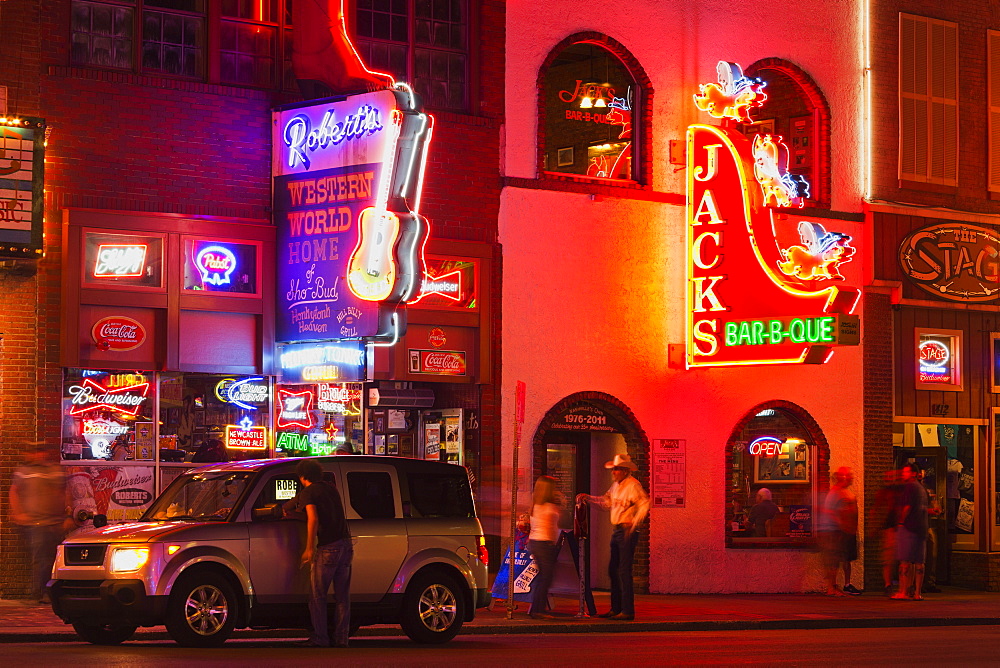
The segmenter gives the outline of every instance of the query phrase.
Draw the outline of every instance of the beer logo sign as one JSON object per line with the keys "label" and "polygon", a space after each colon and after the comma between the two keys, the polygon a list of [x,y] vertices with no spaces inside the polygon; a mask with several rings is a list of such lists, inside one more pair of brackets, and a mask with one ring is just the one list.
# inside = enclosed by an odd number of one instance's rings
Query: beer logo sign
{"label": "beer logo sign", "polygon": [[131,318],[123,316],[108,316],[97,321],[92,328],[92,337],[100,350],[128,351],[139,347],[146,340],[146,333],[142,324]]}
{"label": "beer logo sign", "polygon": [[898,258],[902,271],[915,284],[923,290],[940,298],[962,302],[981,302],[997,300],[1000,290],[1000,233],[994,230],[961,223],[941,223],[913,231],[904,238],[899,248]]}

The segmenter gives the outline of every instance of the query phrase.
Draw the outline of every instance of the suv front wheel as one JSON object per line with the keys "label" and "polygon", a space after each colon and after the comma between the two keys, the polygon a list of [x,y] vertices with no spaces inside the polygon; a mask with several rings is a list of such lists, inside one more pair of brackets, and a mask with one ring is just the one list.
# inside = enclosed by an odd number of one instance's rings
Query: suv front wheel
{"label": "suv front wheel", "polygon": [[465,616],[465,600],[462,590],[451,576],[442,574],[429,573],[416,576],[406,591],[400,622],[402,628],[409,638],[418,643],[431,644],[444,643],[455,637],[462,627]]}
{"label": "suv front wheel", "polygon": [[174,586],[170,597],[165,621],[168,632],[178,644],[188,647],[209,647],[221,645],[228,639],[234,628],[238,605],[235,591],[223,576],[209,571],[182,576]]}

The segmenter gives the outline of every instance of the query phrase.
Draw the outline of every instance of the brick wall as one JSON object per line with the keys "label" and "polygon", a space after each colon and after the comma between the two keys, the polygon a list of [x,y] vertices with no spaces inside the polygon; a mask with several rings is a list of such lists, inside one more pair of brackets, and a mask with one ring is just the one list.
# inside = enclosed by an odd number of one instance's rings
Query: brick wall
{"label": "brick wall", "polygon": [[880,554],[881,544],[879,526],[870,518],[876,494],[883,485],[883,474],[893,468],[892,426],[893,412],[893,318],[889,295],[868,290],[864,295],[862,320],[863,330],[865,390],[863,412],[863,430],[864,438],[863,459],[865,496],[863,507],[868,517],[863,519],[864,533],[864,554],[865,590],[878,591],[883,587]]}
{"label": "brick wall", "polygon": [[[0,317],[0,544],[6,556],[0,587],[6,597],[25,594],[26,560],[8,519],[6,490],[23,441],[43,438],[55,448],[60,434],[61,369],[59,343],[62,225],[63,210],[72,207],[266,220],[270,214],[270,108],[296,100],[289,94],[121,72],[72,67],[69,60],[70,0],[10,0],[0,3],[0,85],[8,85],[10,114],[45,117],[51,130],[46,154],[45,255],[32,276],[0,271],[0,292],[4,299]],[[499,130],[503,115],[505,3],[499,0],[482,0],[478,14],[478,34],[470,41],[482,51],[473,56],[475,101],[472,115],[439,113],[430,154],[422,212],[431,220],[434,237],[495,243],[499,205]],[[499,410],[499,399],[493,385],[482,387],[482,465],[485,470],[496,464],[499,448],[493,435]],[[495,261],[495,276],[485,277],[493,286],[495,323],[489,335],[494,343],[494,383],[499,384],[500,263]],[[489,472],[482,478],[497,484]]]}

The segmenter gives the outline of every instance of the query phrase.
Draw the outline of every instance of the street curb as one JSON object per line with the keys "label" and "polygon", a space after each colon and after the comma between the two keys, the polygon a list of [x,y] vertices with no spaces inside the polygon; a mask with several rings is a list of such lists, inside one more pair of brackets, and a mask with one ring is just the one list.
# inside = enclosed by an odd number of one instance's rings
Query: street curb
{"label": "street curb", "polygon": [[[979,626],[1000,624],[999,618],[927,617],[888,618],[825,619],[729,620],[630,622],[602,621],[598,623],[564,623],[556,622],[537,624],[484,625],[465,626],[459,634],[468,636],[495,635],[672,632],[829,629],[844,628],[881,628]],[[0,632],[0,644],[43,642],[83,642],[75,633],[58,631],[16,632]],[[305,638],[305,631],[298,629],[250,629],[234,631],[232,639],[269,639],[280,640]],[[353,637],[399,637],[404,635],[400,628],[391,626],[364,627]],[[166,631],[139,631],[133,640],[146,641],[172,640]]]}

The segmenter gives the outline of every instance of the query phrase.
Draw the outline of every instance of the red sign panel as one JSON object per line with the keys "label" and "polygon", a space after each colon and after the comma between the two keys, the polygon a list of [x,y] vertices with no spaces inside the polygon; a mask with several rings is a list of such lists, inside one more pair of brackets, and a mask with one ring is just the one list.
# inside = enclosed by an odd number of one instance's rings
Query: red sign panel
{"label": "red sign panel", "polygon": [[92,336],[99,349],[106,350],[127,351],[138,347],[146,340],[146,333],[142,324],[131,318],[123,316],[108,316],[97,321],[92,328]]}
{"label": "red sign panel", "polygon": [[859,290],[833,284],[845,280],[838,270],[854,253],[849,236],[826,230],[823,224],[809,220],[808,211],[789,211],[791,186],[780,180],[780,138],[753,142],[739,133],[714,126],[692,125],[687,132],[688,305],[687,344],[687,367],[816,362],[826,362],[835,344],[841,343],[841,324],[857,324],[851,314],[858,300]]}
{"label": "red sign panel", "polygon": [[462,376],[466,375],[467,369],[466,353],[462,351],[429,350],[409,349],[409,369],[410,373]]}
{"label": "red sign panel", "polygon": [[266,427],[260,426],[252,426],[248,428],[234,425],[226,425],[225,430],[225,447],[230,449],[257,450],[264,450],[267,446],[267,432]]}

